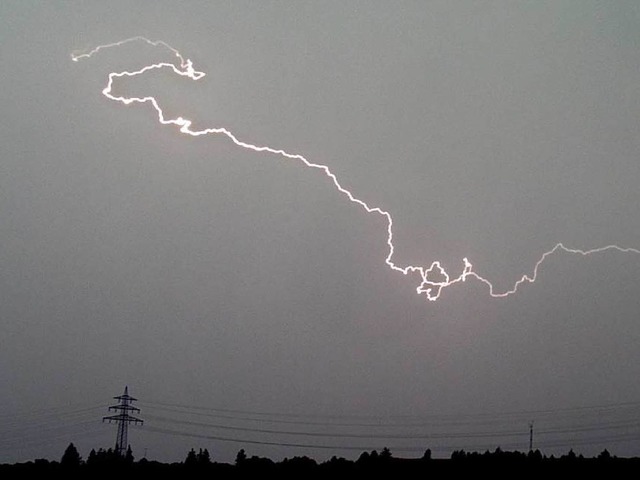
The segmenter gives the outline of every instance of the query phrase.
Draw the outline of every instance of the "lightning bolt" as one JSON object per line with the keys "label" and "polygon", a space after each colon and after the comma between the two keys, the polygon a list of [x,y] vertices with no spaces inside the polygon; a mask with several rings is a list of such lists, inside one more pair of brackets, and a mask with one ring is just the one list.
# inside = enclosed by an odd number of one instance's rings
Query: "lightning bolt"
{"label": "lightning bolt", "polygon": [[224,135],[236,145],[244,149],[271,154],[300,162],[310,169],[318,170],[328,178],[336,189],[350,201],[363,209],[369,214],[375,214],[383,217],[386,222],[388,254],[385,260],[386,265],[392,270],[404,274],[415,273],[420,276],[421,282],[416,288],[417,294],[424,294],[428,300],[435,301],[440,298],[442,291],[446,288],[465,281],[471,276],[487,286],[491,297],[502,298],[516,293],[522,284],[536,282],[540,267],[548,257],[559,251],[571,254],[586,256],[611,250],[623,253],[640,254],[640,250],[635,248],[625,248],[614,244],[588,250],[584,250],[567,247],[561,243],[557,243],[553,248],[545,252],[535,264],[531,273],[523,275],[510,289],[497,293],[493,284],[473,270],[473,265],[467,258],[463,258],[462,272],[456,277],[452,278],[439,261],[434,261],[428,268],[413,265],[399,266],[393,260],[395,248],[393,241],[393,220],[391,214],[382,208],[370,205],[357,197],[340,183],[327,165],[312,162],[300,154],[292,154],[282,149],[255,145],[241,140],[224,127],[195,130],[191,128],[192,121],[182,117],[167,118],[155,97],[131,97],[117,96],[112,93],[114,81],[119,78],[140,76],[152,70],[169,69],[176,74],[196,81],[204,77],[205,73],[194,69],[192,61],[182,56],[180,52],[163,41],[152,41],[140,35],[117,42],[99,46],[84,53],[72,53],[71,57],[74,62],[89,58],[102,50],[120,46],[133,42],[143,42],[154,47],[162,47],[174,55],[179,61],[179,65],[172,63],[159,63],[148,65],[138,70],[132,71],[113,72],[109,74],[107,84],[102,93],[107,99],[127,105],[135,103],[150,104],[156,112],[160,124],[178,126],[180,132],[195,137],[206,135]]}

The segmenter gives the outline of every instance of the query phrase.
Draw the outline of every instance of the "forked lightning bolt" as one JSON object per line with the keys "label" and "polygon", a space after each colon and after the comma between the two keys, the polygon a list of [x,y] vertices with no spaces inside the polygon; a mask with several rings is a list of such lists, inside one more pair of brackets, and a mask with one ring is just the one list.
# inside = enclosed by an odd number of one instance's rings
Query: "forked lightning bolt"
{"label": "forked lightning bolt", "polygon": [[292,154],[280,149],[248,143],[239,139],[231,132],[223,127],[198,130],[191,129],[192,121],[182,117],[166,118],[155,97],[131,97],[117,96],[112,93],[114,80],[123,77],[133,77],[141,75],[152,70],[169,69],[178,75],[199,81],[206,74],[195,70],[191,61],[181,55],[179,51],[162,41],[153,41],[139,36],[117,42],[99,46],[88,52],[70,55],[74,62],[90,57],[104,49],[121,46],[133,42],[143,42],[154,47],[161,47],[172,53],[179,61],[179,65],[172,63],[159,63],[148,65],[138,70],[132,71],[113,72],[108,75],[108,83],[101,93],[109,99],[127,105],[134,103],[149,103],[156,112],[160,123],[164,125],[176,125],[180,132],[193,136],[209,135],[217,134],[226,136],[236,145],[245,149],[273,154],[284,158],[302,162],[306,167],[321,171],[333,184],[337,190],[368,213],[380,215],[386,220],[388,253],[385,262],[390,269],[406,275],[413,272],[420,275],[420,283],[416,288],[417,294],[425,294],[430,302],[439,299],[444,288],[466,281],[470,276],[487,285],[491,297],[506,297],[515,293],[522,284],[535,282],[541,265],[551,255],[559,251],[585,256],[610,250],[626,253],[640,254],[640,250],[612,245],[586,250],[571,248],[559,243],[541,256],[534,266],[531,274],[525,274],[514,284],[512,288],[502,292],[496,292],[492,283],[474,271],[473,266],[467,258],[463,258],[462,272],[456,277],[452,278],[439,261],[434,261],[428,268],[413,265],[401,266],[394,263],[393,220],[390,213],[379,207],[371,206],[344,187],[326,165],[314,163],[299,154]]}

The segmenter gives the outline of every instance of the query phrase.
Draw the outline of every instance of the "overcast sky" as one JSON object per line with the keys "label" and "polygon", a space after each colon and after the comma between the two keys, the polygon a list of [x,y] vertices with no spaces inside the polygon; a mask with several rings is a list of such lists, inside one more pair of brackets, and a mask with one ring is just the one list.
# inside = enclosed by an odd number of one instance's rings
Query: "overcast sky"
{"label": "overcast sky", "polygon": [[[0,240],[0,462],[59,457],[72,440],[86,458],[89,449],[113,445],[116,429],[99,421],[126,384],[139,400],[146,426],[129,432],[135,456],[179,461],[190,447],[207,447],[215,459],[232,462],[238,449],[274,458],[307,454],[319,458],[358,452],[252,444],[180,436],[174,432],[278,443],[440,448],[507,445],[527,449],[529,420],[541,430],[594,424],[603,411],[567,415],[524,412],[640,401],[640,256],[610,252],[586,258],[558,253],[543,264],[538,281],[506,299],[491,299],[486,286],[474,280],[446,289],[437,303],[415,294],[416,280],[386,268],[386,222],[346,201],[320,173],[279,157],[242,150],[223,137],[191,138],[158,123],[149,106],[121,106],[100,95],[109,73],[174,59],[165,50],[134,42],[73,63],[69,54],[138,35],[169,43],[208,75],[197,83],[164,71],[122,81],[115,86],[122,95],[155,95],[169,114],[193,118],[195,127],[226,127],[247,142],[281,148],[327,166],[360,198],[392,213],[398,264],[426,265],[438,259],[456,275],[465,257],[500,290],[507,290],[558,242],[582,250],[610,244],[640,248],[640,121],[640,4],[635,1],[444,1],[425,2],[61,2],[5,1],[0,3]],[[279,420],[326,423],[359,415],[384,425],[406,415],[428,427],[393,429],[398,437],[432,432],[522,430],[521,437],[499,438],[393,439],[343,438],[338,433],[370,435],[391,431],[359,427],[318,426],[248,421],[236,412],[187,420],[242,428],[337,433],[322,437],[273,434],[171,423],[183,413],[158,408],[164,403],[291,415]],[[640,455],[640,430],[593,430],[573,437],[548,435],[546,452],[567,451],[573,438],[586,442],[575,449],[591,455],[605,447],[621,455]],[[617,420],[638,420],[640,406],[607,409]],[[477,427],[478,413],[490,414],[491,424]]]}

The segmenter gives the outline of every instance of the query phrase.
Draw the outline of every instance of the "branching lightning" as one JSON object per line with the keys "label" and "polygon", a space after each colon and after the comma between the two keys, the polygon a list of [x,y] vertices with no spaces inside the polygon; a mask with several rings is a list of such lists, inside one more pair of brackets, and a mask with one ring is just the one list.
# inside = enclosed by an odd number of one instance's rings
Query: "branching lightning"
{"label": "branching lightning", "polygon": [[195,70],[191,61],[181,55],[179,51],[162,41],[152,41],[144,37],[138,36],[117,42],[99,46],[85,53],[70,55],[74,62],[91,57],[99,51],[133,42],[143,42],[151,46],[165,48],[179,60],[178,67],[173,63],[159,63],[148,65],[138,70],[132,71],[113,72],[108,75],[108,83],[101,93],[109,99],[127,105],[134,103],[148,103],[153,107],[161,124],[178,126],[180,132],[195,137],[203,135],[224,135],[239,147],[257,152],[268,153],[288,159],[299,161],[309,168],[318,170],[328,178],[339,192],[368,213],[382,216],[386,221],[388,254],[385,260],[386,265],[392,270],[407,275],[412,272],[419,275],[420,283],[416,288],[417,294],[425,294],[428,300],[435,301],[439,299],[443,289],[465,281],[471,276],[488,286],[490,297],[500,298],[515,294],[520,286],[526,283],[534,283],[537,279],[540,267],[547,258],[558,251],[586,256],[607,251],[640,254],[640,250],[635,248],[626,248],[615,245],[608,245],[594,249],[584,250],[567,247],[561,243],[557,243],[553,248],[545,252],[535,264],[530,274],[525,274],[514,284],[512,288],[502,292],[496,292],[493,284],[473,270],[473,265],[467,258],[463,258],[463,270],[457,277],[451,277],[439,261],[434,261],[428,268],[413,265],[399,266],[393,260],[395,248],[393,241],[393,220],[391,214],[379,207],[371,206],[344,187],[326,165],[314,163],[299,154],[292,154],[280,149],[256,145],[242,141],[226,128],[208,128],[201,130],[191,129],[192,121],[182,117],[166,118],[155,97],[131,97],[117,96],[112,93],[114,81],[119,78],[140,76],[152,70],[169,69],[178,75],[199,81],[206,74]]}

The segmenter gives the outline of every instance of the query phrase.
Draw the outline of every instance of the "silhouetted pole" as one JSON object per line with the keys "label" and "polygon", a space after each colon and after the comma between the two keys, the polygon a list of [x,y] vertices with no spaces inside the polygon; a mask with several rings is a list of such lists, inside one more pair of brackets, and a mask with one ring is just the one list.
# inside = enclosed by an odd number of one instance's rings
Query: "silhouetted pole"
{"label": "silhouetted pole", "polygon": [[128,395],[128,386],[126,386],[123,395],[113,397],[119,402],[118,405],[110,406],[108,411],[113,411],[120,412],[116,415],[103,417],[103,422],[108,421],[109,423],[116,422],[118,425],[115,450],[118,455],[124,456],[128,447],[128,426],[131,422],[135,425],[143,425],[143,420],[130,415],[129,412],[140,412],[140,409],[131,405],[130,403],[138,400]]}
{"label": "silhouetted pole", "polygon": [[530,422],[529,427],[529,452],[532,452],[533,450],[533,422]]}

